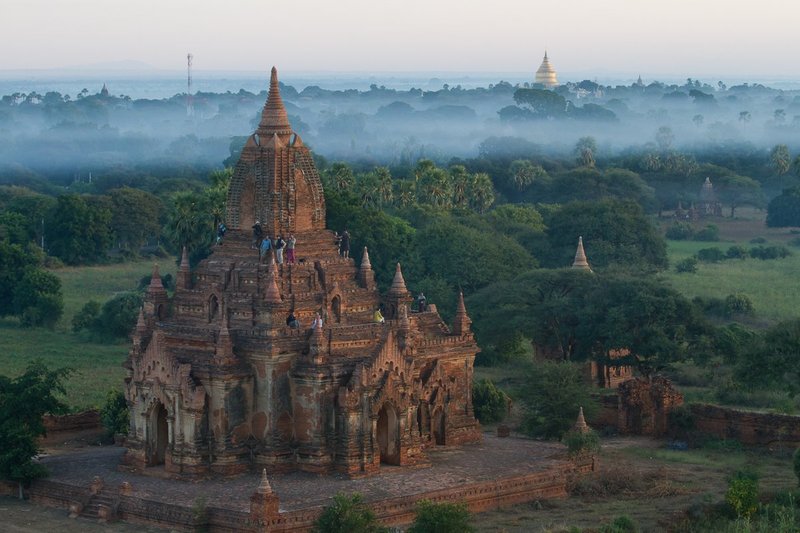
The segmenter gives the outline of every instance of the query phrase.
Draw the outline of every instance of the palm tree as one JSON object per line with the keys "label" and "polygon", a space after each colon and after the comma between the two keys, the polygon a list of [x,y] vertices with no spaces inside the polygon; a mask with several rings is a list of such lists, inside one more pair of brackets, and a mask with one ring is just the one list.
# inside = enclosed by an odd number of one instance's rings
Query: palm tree
{"label": "palm tree", "polygon": [[394,200],[397,207],[408,207],[414,204],[416,197],[415,183],[411,180],[399,180],[395,182]]}
{"label": "palm tree", "polygon": [[772,165],[778,175],[781,176],[787,173],[790,169],[791,159],[788,147],[784,144],[780,144],[773,147],[770,156]]}
{"label": "palm tree", "polygon": [[393,188],[392,177],[389,169],[384,166],[376,167],[373,172],[376,177],[378,186],[378,192],[381,204],[386,205],[391,204],[393,197]]}
{"label": "palm tree", "polygon": [[471,181],[471,177],[463,165],[455,165],[450,167],[450,172],[453,194],[453,204],[458,207],[466,207],[468,204],[468,199],[467,197],[469,185]]}
{"label": "palm tree", "polygon": [[478,213],[484,213],[493,203],[495,199],[494,191],[492,181],[488,174],[484,173],[477,173],[473,175],[470,190],[470,204]]}

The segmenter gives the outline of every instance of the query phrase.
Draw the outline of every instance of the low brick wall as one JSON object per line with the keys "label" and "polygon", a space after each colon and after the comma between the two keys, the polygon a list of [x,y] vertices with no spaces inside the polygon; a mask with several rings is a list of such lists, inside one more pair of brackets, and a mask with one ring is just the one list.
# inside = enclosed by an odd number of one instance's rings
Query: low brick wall
{"label": "low brick wall", "polygon": [[99,430],[102,426],[99,410],[92,409],[77,413],[64,415],[45,415],[43,418],[43,423],[48,436],[59,433],[92,430]]}
{"label": "low brick wall", "polygon": [[761,413],[746,411],[706,404],[693,404],[690,408],[694,418],[694,424],[697,431],[723,439],[735,439],[746,445],[772,447],[800,447],[800,416]]}

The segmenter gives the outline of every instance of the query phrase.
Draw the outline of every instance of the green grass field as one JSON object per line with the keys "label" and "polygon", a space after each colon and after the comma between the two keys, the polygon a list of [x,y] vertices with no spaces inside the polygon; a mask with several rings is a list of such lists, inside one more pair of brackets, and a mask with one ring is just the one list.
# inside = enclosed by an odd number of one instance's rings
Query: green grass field
{"label": "green grass field", "polygon": [[[15,376],[21,373],[30,361],[41,358],[49,368],[69,367],[74,370],[67,383],[67,402],[72,410],[78,410],[102,406],[108,390],[114,389],[121,390],[125,372],[121,365],[127,356],[128,342],[108,343],[95,343],[71,332],[71,319],[90,298],[102,303],[112,297],[115,293],[136,288],[141,277],[149,274],[152,269],[152,261],[139,261],[121,264],[87,267],[71,267],[52,271],[62,280],[65,308],[64,315],[54,330],[38,328],[28,329],[19,327],[14,319],[0,320],[0,374]],[[159,261],[162,274],[175,273],[176,268],[173,262],[169,259]]]}
{"label": "green grass field", "polygon": [[[691,299],[696,296],[724,298],[731,293],[745,293],[754,303],[755,314],[751,325],[764,326],[800,316],[800,248],[786,243],[799,235],[785,228],[767,228],[763,223],[763,215],[751,210],[745,212],[750,218],[724,219],[713,219],[697,223],[698,227],[713,223],[720,228],[720,242],[668,241],[668,252],[671,268],[664,275],[675,288]],[[674,268],[677,262],[693,255],[702,248],[718,248],[724,253],[730,247],[737,244],[749,249],[758,245],[749,242],[758,236],[767,240],[763,245],[784,245],[793,252],[792,256],[783,259],[763,260],[750,258],[743,260],[727,260],[717,263],[698,263],[698,271],[694,273],[677,273]]]}

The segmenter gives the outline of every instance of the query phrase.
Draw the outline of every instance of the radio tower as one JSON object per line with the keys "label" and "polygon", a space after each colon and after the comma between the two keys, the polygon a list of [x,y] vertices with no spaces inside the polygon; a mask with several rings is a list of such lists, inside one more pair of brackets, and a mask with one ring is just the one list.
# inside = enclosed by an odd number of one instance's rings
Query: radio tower
{"label": "radio tower", "polygon": [[193,107],[192,84],[192,64],[193,56],[190,52],[187,55],[187,87],[186,108],[187,116],[193,116],[194,112]]}

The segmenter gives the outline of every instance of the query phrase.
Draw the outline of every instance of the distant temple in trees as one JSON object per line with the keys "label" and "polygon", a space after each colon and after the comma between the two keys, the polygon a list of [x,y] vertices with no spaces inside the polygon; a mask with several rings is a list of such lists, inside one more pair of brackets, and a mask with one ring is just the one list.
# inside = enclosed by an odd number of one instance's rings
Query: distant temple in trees
{"label": "distant temple in trees", "polygon": [[[414,312],[399,263],[389,292],[379,294],[366,248],[357,266],[353,259],[340,256],[333,232],[325,229],[325,203],[321,181],[310,152],[290,126],[273,67],[268,96],[257,130],[248,138],[229,185],[226,222],[229,229],[222,244],[192,272],[184,249],[175,294],[170,299],[155,268],[136,327],[126,367],[125,393],[130,410],[130,428],[124,464],[139,471],[161,464],[167,472],[180,475],[233,474],[248,470],[338,472],[356,476],[377,472],[382,464],[406,465],[420,460],[426,447],[479,441],[482,436],[472,408],[473,363],[478,350],[461,294],[453,326],[444,323],[433,304]],[[251,245],[251,227],[260,220],[266,236],[294,234],[297,239],[296,264],[261,261]],[[381,306],[386,322],[376,322],[374,312]],[[290,313],[300,322],[300,328],[286,325]]]}
{"label": "distant temple in trees", "polygon": [[552,88],[558,86],[557,74],[554,68],[550,62],[546,50],[545,52],[543,60],[539,68],[535,74],[535,83],[543,85],[547,88]]}

